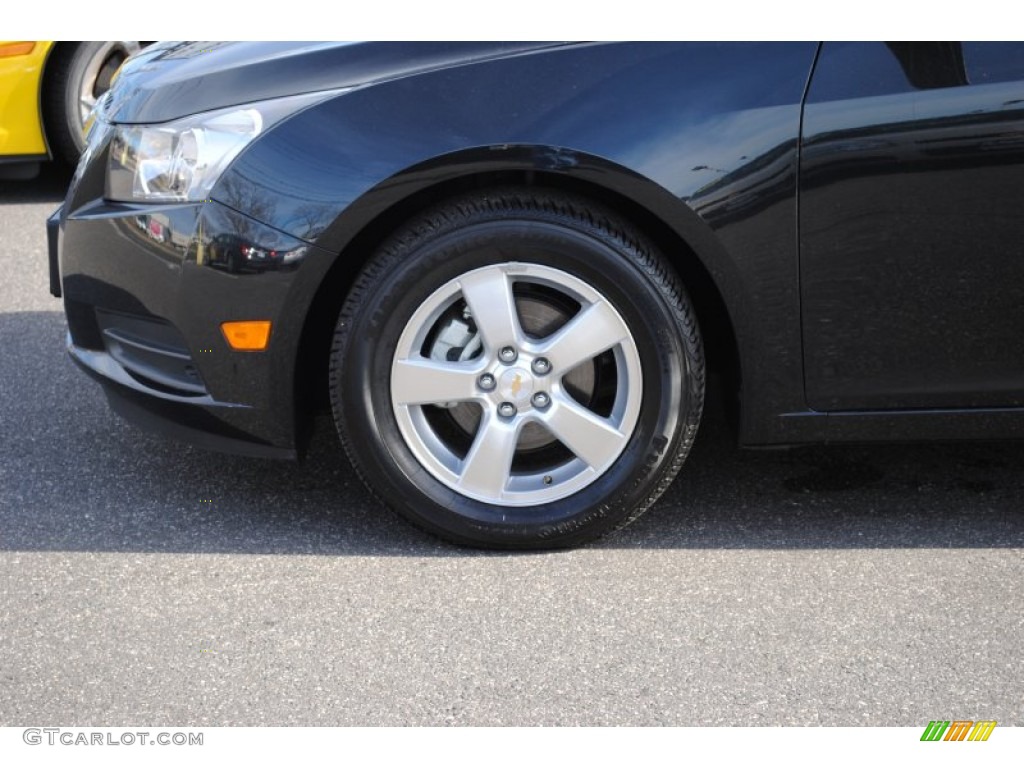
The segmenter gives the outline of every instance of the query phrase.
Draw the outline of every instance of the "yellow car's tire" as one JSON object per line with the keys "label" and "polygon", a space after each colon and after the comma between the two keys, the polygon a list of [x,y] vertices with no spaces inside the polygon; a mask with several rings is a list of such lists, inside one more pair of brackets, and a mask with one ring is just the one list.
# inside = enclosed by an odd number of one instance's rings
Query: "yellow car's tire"
{"label": "yellow car's tire", "polygon": [[134,41],[88,41],[61,45],[54,51],[47,68],[48,76],[43,102],[46,132],[52,150],[55,156],[75,165],[85,146],[85,124],[89,113],[99,97],[109,89],[113,77],[117,70],[131,54],[141,49],[142,44]]}

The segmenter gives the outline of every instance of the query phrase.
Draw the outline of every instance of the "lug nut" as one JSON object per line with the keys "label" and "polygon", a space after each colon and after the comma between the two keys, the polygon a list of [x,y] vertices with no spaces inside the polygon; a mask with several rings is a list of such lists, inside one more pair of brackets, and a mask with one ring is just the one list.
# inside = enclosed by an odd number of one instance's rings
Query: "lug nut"
{"label": "lug nut", "polygon": [[540,409],[546,408],[550,403],[550,397],[544,392],[536,392],[532,397],[531,401],[534,407]]}
{"label": "lug nut", "polygon": [[491,373],[485,373],[480,376],[478,380],[478,384],[481,389],[485,391],[492,391],[496,386],[496,379]]}
{"label": "lug nut", "polygon": [[509,345],[500,349],[498,356],[501,361],[506,364],[514,362],[517,358],[517,353],[515,349]]}
{"label": "lug nut", "polygon": [[551,364],[546,358],[540,357],[534,360],[532,364],[533,373],[540,375],[546,375],[551,369]]}
{"label": "lug nut", "polygon": [[511,402],[503,402],[498,407],[498,414],[504,418],[510,418],[516,415],[517,411],[516,407]]}

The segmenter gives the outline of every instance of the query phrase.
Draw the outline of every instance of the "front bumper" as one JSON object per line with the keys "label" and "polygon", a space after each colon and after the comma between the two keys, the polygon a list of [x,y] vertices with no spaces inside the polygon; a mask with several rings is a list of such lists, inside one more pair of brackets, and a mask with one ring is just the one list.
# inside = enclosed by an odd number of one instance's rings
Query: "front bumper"
{"label": "front bumper", "polygon": [[68,351],[72,359],[87,373],[100,383],[112,410],[127,420],[145,429],[203,448],[259,458],[297,459],[295,447],[275,446],[264,441],[256,434],[239,429],[232,424],[233,419],[225,418],[225,408],[246,408],[246,406],[219,403],[208,398],[200,402],[188,401],[150,390],[140,384],[108,354],[79,348],[74,345],[68,335]]}
{"label": "front bumper", "polygon": [[46,224],[48,250],[49,286],[51,295],[57,298],[62,297],[59,268],[59,245],[60,221],[63,211],[62,205],[48,218]]}
{"label": "front bumper", "polygon": [[[81,184],[71,190],[66,204],[47,221],[51,294],[63,297],[69,327],[68,350],[73,360],[102,385],[114,411],[141,425],[207,448],[254,456],[294,459],[299,453],[301,422],[296,405],[296,363],[305,317],[320,278],[331,261],[329,254],[215,202],[161,206],[108,203],[97,197],[82,202]],[[266,351],[233,351],[219,329],[224,321],[269,319],[274,327]]]}

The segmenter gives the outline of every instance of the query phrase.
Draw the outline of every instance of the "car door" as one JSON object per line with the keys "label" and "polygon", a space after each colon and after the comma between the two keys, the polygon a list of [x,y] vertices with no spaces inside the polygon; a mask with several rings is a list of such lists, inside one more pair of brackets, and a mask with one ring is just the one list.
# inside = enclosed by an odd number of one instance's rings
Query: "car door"
{"label": "car door", "polygon": [[1024,406],[1024,43],[830,43],[823,45],[808,89],[803,119],[800,170],[799,241],[806,394],[810,407],[823,411]]}

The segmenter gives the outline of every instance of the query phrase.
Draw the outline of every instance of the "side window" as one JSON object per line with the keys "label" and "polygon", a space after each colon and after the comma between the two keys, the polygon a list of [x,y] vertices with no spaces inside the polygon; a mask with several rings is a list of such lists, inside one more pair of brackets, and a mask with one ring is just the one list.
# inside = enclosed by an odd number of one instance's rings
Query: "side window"
{"label": "side window", "polygon": [[972,42],[962,44],[967,77],[969,82],[976,85],[1024,80],[1024,42]]}

